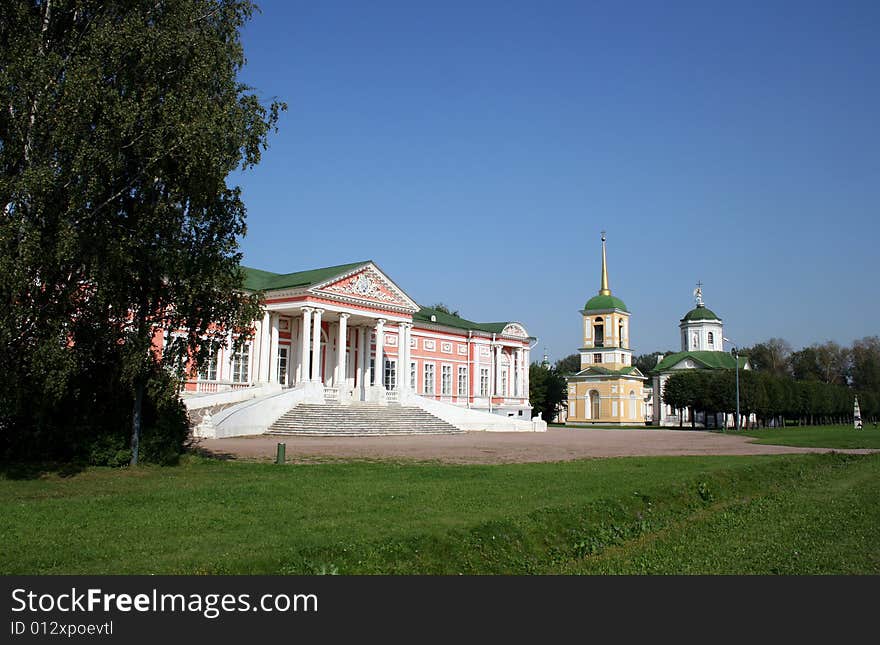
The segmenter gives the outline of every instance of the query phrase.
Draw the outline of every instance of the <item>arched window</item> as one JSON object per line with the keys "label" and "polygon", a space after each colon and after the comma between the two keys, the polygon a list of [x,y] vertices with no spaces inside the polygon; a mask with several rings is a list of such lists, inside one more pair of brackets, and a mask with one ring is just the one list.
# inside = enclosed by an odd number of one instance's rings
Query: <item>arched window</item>
{"label": "arched window", "polygon": [[692,334],[692,341],[693,349],[699,349],[699,338],[697,333]]}
{"label": "arched window", "polygon": [[597,318],[593,328],[594,334],[594,347],[604,347],[604,325],[601,318]]}
{"label": "arched window", "polygon": [[709,347],[713,347],[714,345],[714,333],[710,331],[709,333],[708,331],[708,343]]}
{"label": "arched window", "polygon": [[634,390],[629,391],[629,416],[632,420],[636,418],[636,398]]}
{"label": "arched window", "polygon": [[624,323],[620,319],[618,329],[618,344],[620,347],[624,347]]}

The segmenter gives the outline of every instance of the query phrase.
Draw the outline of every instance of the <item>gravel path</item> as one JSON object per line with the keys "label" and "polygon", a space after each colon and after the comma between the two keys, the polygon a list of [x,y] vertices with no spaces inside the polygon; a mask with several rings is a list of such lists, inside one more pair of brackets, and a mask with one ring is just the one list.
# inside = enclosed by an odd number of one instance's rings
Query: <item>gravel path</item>
{"label": "gravel path", "polygon": [[[371,437],[335,437],[259,436],[244,438],[201,440],[197,446],[216,456],[231,458],[260,459],[274,459],[277,442],[285,442],[288,461],[312,461],[319,458],[437,460],[450,463],[475,464],[546,462],[591,458],[638,456],[729,455],[760,455],[818,453],[831,452],[835,449],[779,446],[753,444],[751,437],[701,431],[609,429],[572,429],[550,428],[546,433],[513,433],[475,432],[462,434]],[[838,453],[864,454],[876,451],[867,449],[836,449]]]}

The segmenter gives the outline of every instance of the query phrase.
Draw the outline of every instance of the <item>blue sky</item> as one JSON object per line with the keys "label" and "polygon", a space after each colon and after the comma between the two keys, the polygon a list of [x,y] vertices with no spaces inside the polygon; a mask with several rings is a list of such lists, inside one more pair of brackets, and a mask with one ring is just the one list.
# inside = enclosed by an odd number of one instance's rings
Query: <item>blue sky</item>
{"label": "blue sky", "polygon": [[611,289],[633,312],[631,336],[636,353],[678,348],[678,321],[692,306],[693,284],[702,279],[706,303],[725,320],[725,334],[745,346],[778,335],[799,346],[831,339],[843,343],[880,331],[880,117],[880,2],[335,2],[265,1],[243,35],[248,64],[241,77],[267,101],[276,96],[290,104],[259,167],[231,178],[242,186],[248,207],[248,234],[242,243],[245,264],[283,273],[371,258],[421,304],[447,303],[472,320],[521,320],[555,361],[580,347],[580,308],[599,288],[600,230],[607,230]]}

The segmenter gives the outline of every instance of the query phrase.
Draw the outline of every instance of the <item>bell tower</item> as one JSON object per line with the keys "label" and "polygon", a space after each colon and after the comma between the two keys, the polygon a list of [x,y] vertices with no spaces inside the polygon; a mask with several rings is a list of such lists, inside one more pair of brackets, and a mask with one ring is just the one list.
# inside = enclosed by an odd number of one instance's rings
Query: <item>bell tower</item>
{"label": "bell tower", "polygon": [[629,332],[630,315],[623,301],[613,295],[609,286],[606,247],[606,235],[603,230],[601,238],[602,248],[601,280],[598,294],[589,299],[581,312],[583,319],[583,345],[580,352],[582,370],[588,367],[597,367],[616,370],[632,366],[632,355]]}

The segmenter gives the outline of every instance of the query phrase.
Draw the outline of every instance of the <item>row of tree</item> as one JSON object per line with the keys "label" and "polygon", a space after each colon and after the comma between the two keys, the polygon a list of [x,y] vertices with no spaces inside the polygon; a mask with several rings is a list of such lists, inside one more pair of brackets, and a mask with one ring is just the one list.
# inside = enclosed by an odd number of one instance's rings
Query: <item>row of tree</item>
{"label": "row of tree", "polygon": [[[772,425],[783,426],[790,420],[802,425],[845,423],[853,420],[855,390],[846,386],[815,381],[798,381],[786,376],[777,376],[768,372],[741,370],[739,374],[739,403],[741,415],[746,418],[754,414],[762,426]],[[725,416],[717,425],[726,425],[727,415],[736,413],[736,374],[731,370],[684,370],[674,374],[665,382],[662,395],[663,402],[679,411],[680,423],[683,416],[680,412],[687,408],[690,412],[691,425],[695,425],[696,413],[703,412],[708,423],[717,413]],[[875,420],[880,412],[880,397],[871,392],[858,393],[863,419]]]}
{"label": "row of tree", "polygon": [[[776,338],[740,350],[740,354],[748,357],[752,371],[740,371],[741,409],[743,414],[756,414],[763,423],[788,419],[803,423],[823,423],[851,419],[853,412],[853,398],[858,395],[863,418],[874,421],[880,413],[880,336],[870,336],[857,340],[848,348],[832,341],[814,344],[796,351],[784,339]],[[664,401],[676,409],[693,409],[703,412],[726,414],[735,412],[735,374],[731,372],[687,372],[667,380]],[[552,419],[566,398],[565,377],[580,371],[580,355],[575,353],[558,360],[553,367],[534,364],[530,376],[534,384],[533,405],[545,412],[544,419]],[[633,363],[645,376],[650,376],[660,357],[673,353],[667,350],[634,356]]]}

